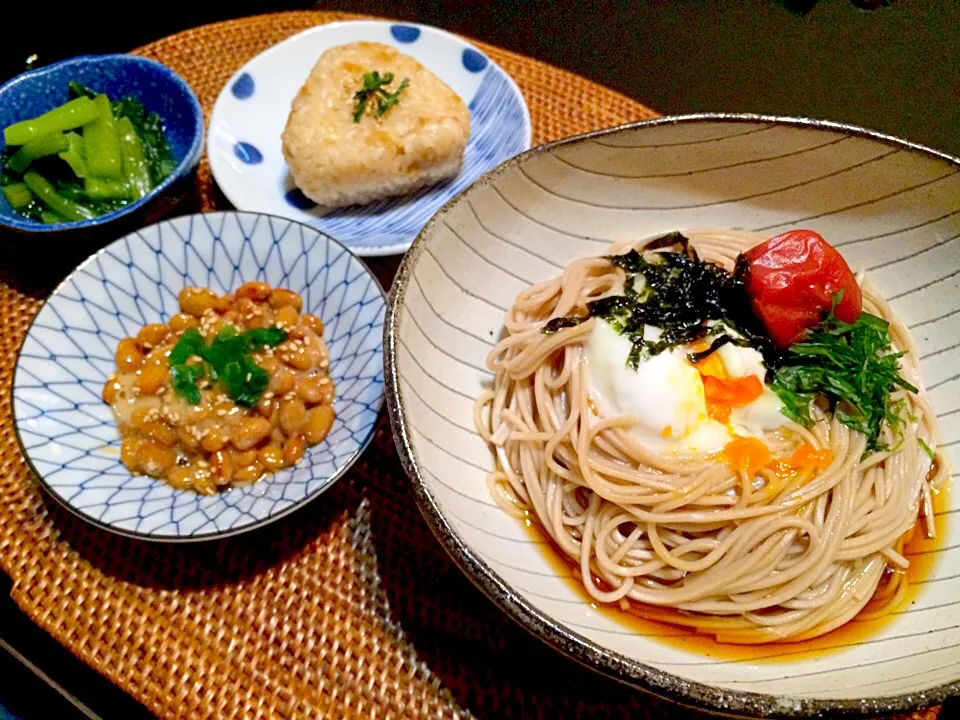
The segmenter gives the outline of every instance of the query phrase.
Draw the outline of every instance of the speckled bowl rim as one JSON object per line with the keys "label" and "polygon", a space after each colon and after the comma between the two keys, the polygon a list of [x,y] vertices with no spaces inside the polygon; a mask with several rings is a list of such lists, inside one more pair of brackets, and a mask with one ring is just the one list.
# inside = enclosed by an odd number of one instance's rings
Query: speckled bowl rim
{"label": "speckled bowl rim", "polygon": [[[377,404],[377,416],[368,432],[352,455],[333,473],[324,485],[278,513],[273,513],[260,520],[235,528],[186,536],[159,536],[133,530],[123,529],[89,516],[57,493],[34,464],[21,437],[16,410],[16,381],[20,366],[20,355],[41,312],[73,279],[76,275],[115,245],[130,235],[135,235],[153,227],[202,216],[209,218],[225,215],[262,217],[301,226],[342,249],[361,266],[372,281],[384,302],[384,324],[389,307],[388,296],[379,280],[367,264],[340,241],[315,228],[291,219],[265,213],[233,210],[225,210],[209,213],[198,213],[166,219],[123,235],[91,255],[67,275],[43,302],[33,317],[16,353],[17,357],[9,389],[12,424],[21,455],[37,482],[55,502],[76,517],[102,530],[132,539],[159,544],[183,544],[207,542],[232,537],[256,530],[290,515],[321,496],[341,479],[361,457],[374,439],[386,393],[381,392]],[[271,482],[270,477],[259,482]],[[384,383],[386,374],[384,366]]]}
{"label": "speckled bowl rim", "polygon": [[193,120],[192,142],[187,152],[171,174],[145,196],[115,211],[86,220],[48,225],[25,219],[21,220],[4,217],[0,218],[0,227],[12,228],[21,232],[40,234],[57,233],[98,227],[128,215],[153,201],[198,165],[202,156],[204,139],[204,117],[200,103],[191,86],[171,68],[155,60],[125,53],[92,54],[73,57],[44,67],[22,73],[0,86],[0,99],[9,91],[26,80],[42,76],[69,66],[113,60],[138,65],[151,67],[162,71],[184,91],[189,103]]}
{"label": "speckled bowl rim", "polygon": [[634,129],[700,123],[759,123],[842,132],[918,152],[960,168],[960,159],[917,143],[853,125],[825,120],[753,114],[706,113],[672,116],[631,123],[561,139],[523,152],[487,173],[441,208],[423,228],[404,258],[392,286],[384,326],[384,368],[387,405],[400,459],[412,482],[414,495],[424,517],[443,547],[471,581],[522,627],[577,662],[619,681],[690,707],[726,716],[771,718],[868,717],[906,712],[935,705],[960,694],[960,676],[927,691],[862,699],[812,699],[733,690],[685,679],[607,649],[566,627],[532,605],[464,543],[449,523],[422,477],[414,452],[398,381],[397,350],[400,317],[409,280],[436,224],[463,199],[533,157],[551,153],[555,148]]}

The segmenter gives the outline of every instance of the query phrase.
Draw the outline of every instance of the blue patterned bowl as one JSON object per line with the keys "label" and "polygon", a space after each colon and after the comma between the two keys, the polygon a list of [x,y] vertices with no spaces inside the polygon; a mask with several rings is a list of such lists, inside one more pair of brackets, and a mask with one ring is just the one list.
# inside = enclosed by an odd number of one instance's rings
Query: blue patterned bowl
{"label": "blue patterned bowl", "polygon": [[[46,234],[88,232],[123,218],[133,221],[138,218],[158,219],[157,200],[195,170],[202,156],[204,131],[202,111],[196,96],[188,84],[171,69],[153,60],[126,54],[74,57],[19,76],[0,87],[0,128],[40,115],[64,103],[68,98],[67,88],[69,81],[77,81],[114,99],[130,95],[140,100],[149,111],[157,112],[164,121],[171,152],[178,165],[171,176],[143,198],[116,211],[89,220],[49,225],[24,218],[12,210],[0,193],[0,226],[21,232]],[[5,146],[0,133],[0,151]]]}
{"label": "blue patterned bowl", "polygon": [[[369,21],[325,24],[305,31],[267,50],[238,70],[218,97],[211,117],[208,153],[213,174],[223,193],[238,209],[269,213],[302,221],[340,240],[358,255],[385,255],[405,252],[430,217],[442,206],[487,171],[531,146],[531,126],[526,102],[512,79],[483,53],[457,36],[428,26]],[[281,136],[295,95],[322,53],[333,47],[357,41],[377,42],[393,46],[419,61],[453,89],[471,109],[471,131],[461,171],[454,179],[404,197],[324,212],[314,206],[294,185],[281,151]]]}
{"label": "blue patterned bowl", "polygon": [[[228,212],[180,217],[123,237],[86,261],[61,284],[38,314],[24,341],[16,366],[13,385],[13,415],[22,449],[43,486],[65,507],[102,528],[138,538],[163,541],[194,541],[240,533],[284,516],[330,487],[352,464],[371,439],[383,397],[382,332],[385,304],[384,291],[364,264],[339,243],[313,229],[285,219],[256,214]],[[334,408],[338,417],[327,440],[312,448],[298,465],[253,484],[210,497],[175,489],[163,482],[131,474],[119,461],[120,438],[109,407],[101,400],[101,389],[114,367],[113,355],[119,339],[133,335],[143,324],[165,320],[178,311],[177,293],[186,285],[205,286],[223,294],[250,280],[260,280],[301,293],[305,310],[322,318],[336,392]]]}

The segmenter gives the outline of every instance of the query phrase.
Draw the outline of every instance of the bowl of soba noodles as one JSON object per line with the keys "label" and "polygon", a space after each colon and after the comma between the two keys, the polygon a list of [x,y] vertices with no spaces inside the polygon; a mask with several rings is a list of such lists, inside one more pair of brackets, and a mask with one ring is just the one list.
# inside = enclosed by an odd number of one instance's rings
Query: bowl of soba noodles
{"label": "bowl of soba noodles", "polygon": [[394,285],[385,329],[386,392],[398,446],[422,512],[443,546],[472,581],[518,623],[557,650],[620,681],[698,709],[749,717],[873,716],[934,705],[960,692],[960,493],[951,490],[960,421],[960,160],[889,136],[833,122],[759,116],[702,115],[663,118],[566,139],[525,152],[485,176],[439,211],[411,246]]}

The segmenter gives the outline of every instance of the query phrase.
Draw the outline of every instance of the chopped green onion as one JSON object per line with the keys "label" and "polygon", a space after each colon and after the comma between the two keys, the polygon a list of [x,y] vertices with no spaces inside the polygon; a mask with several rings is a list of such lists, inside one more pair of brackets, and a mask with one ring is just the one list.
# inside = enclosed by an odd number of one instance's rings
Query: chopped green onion
{"label": "chopped green onion", "polygon": [[203,337],[196,328],[187,328],[173,348],[168,358],[170,366],[184,364],[192,355],[198,355],[200,349],[203,345]]}
{"label": "chopped green onion", "polygon": [[228,326],[221,330],[209,345],[205,345],[199,332],[193,328],[185,330],[168,357],[174,388],[177,393],[193,404],[199,402],[199,392],[195,386],[196,380],[205,374],[197,370],[198,364],[186,365],[186,361],[193,356],[198,356],[208,364],[210,378],[221,383],[231,398],[239,405],[250,407],[256,404],[269,383],[269,373],[254,362],[249,353],[257,347],[278,345],[286,339],[286,332],[276,327],[252,329],[240,334],[234,327]]}

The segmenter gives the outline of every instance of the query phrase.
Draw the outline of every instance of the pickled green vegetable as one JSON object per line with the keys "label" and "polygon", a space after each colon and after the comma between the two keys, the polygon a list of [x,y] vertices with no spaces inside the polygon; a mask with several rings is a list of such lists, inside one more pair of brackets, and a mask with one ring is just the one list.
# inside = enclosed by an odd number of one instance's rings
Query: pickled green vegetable
{"label": "pickled green vegetable", "polygon": [[78,221],[113,212],[146,196],[174,171],[176,165],[165,136],[163,122],[158,113],[150,112],[134,97],[122,97],[114,101],[74,81],[69,83],[67,103],[41,116],[4,128],[5,149],[0,150],[0,186],[10,207],[24,217],[38,222],[53,223]]}
{"label": "pickled green vegetable", "polygon": [[23,121],[7,127],[4,131],[5,144],[14,146],[23,145],[44,135],[75,129],[93,121],[99,116],[99,111],[93,100],[83,97],[71,101],[32,120]]}
{"label": "pickled green vegetable", "polygon": [[70,221],[78,221],[92,218],[96,216],[91,209],[81,204],[59,195],[51,183],[37,172],[30,170],[24,174],[24,182],[38,199],[47,207]]}
{"label": "pickled green vegetable", "polygon": [[49,225],[54,224],[59,224],[67,221],[64,217],[50,210],[42,210],[40,213],[40,217],[42,222]]}
{"label": "pickled green vegetable", "polygon": [[14,172],[21,173],[25,171],[33,161],[39,158],[60,153],[66,150],[69,143],[63,134],[55,133],[48,135],[42,136],[23,145],[7,162],[6,167]]}
{"label": "pickled green vegetable", "polygon": [[85,147],[85,157],[89,174],[98,177],[118,180],[122,178],[122,164],[118,132],[111,105],[106,95],[98,95],[93,101],[97,108],[99,114],[97,119],[84,127],[83,136]]}
{"label": "pickled green vegetable", "polygon": [[11,208],[16,209],[27,207],[33,200],[33,196],[28,186],[24,183],[16,183],[0,188]]}
{"label": "pickled green vegetable", "polygon": [[144,197],[152,188],[150,169],[145,156],[142,143],[135,130],[132,121],[127,117],[122,117],[116,122],[120,137],[123,175],[129,188],[131,199],[138,199]]}
{"label": "pickled green vegetable", "polygon": [[65,135],[68,142],[68,147],[66,151],[59,153],[59,157],[65,161],[70,167],[74,174],[79,178],[85,178],[89,173],[86,162],[85,155],[85,148],[83,140],[81,136],[73,131]]}
{"label": "pickled green vegetable", "polygon": [[92,177],[88,177],[84,183],[84,190],[89,198],[97,200],[126,199],[130,199],[131,193],[130,187],[124,182],[120,180],[114,180]]}

